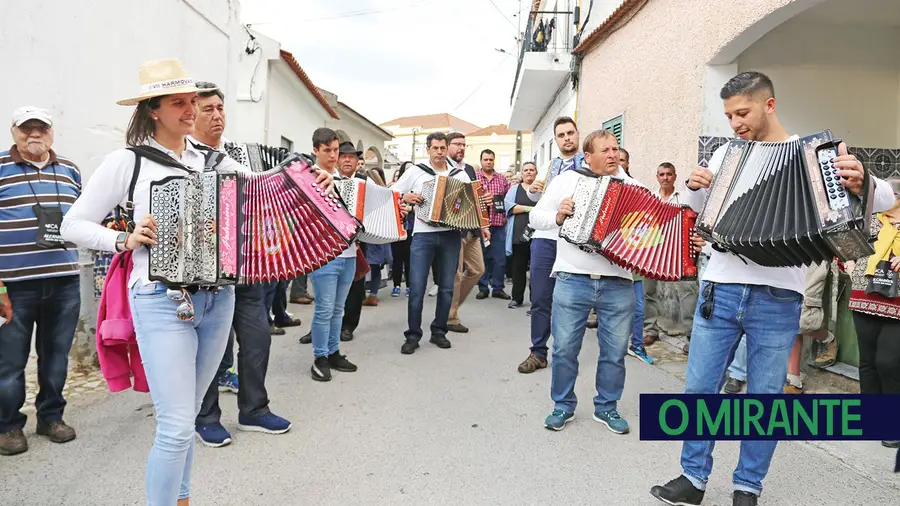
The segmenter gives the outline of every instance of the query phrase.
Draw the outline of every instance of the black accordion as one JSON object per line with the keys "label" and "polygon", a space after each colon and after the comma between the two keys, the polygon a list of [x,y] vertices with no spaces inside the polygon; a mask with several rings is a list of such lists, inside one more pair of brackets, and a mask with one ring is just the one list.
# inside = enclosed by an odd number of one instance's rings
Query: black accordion
{"label": "black accordion", "polygon": [[273,169],[285,160],[292,154],[288,149],[281,147],[276,147],[253,143],[237,144],[239,143],[226,143],[224,146],[225,151],[234,159],[254,172],[258,173]]}
{"label": "black accordion", "polygon": [[872,208],[873,182],[867,175],[864,187],[867,191],[860,205],[842,186],[832,161],[838,154],[837,148],[841,141],[826,130],[806,137],[780,142],[731,140],[709,190],[708,198],[696,221],[697,232],[718,249],[733,252],[763,266],[774,267],[796,267],[829,261],[836,257],[844,261],[864,257],[875,253],[869,242],[868,231]]}

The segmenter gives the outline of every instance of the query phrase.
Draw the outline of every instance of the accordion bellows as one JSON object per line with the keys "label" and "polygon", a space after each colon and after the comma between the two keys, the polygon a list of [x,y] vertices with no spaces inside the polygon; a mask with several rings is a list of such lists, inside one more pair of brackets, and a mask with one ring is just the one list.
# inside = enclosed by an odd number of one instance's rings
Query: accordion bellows
{"label": "accordion bellows", "polygon": [[691,248],[690,235],[694,228],[696,213],[688,207],[665,202],[644,187],[627,183],[623,179],[610,176],[591,177],[580,176],[573,195],[574,213],[564,221],[560,229],[560,237],[588,252],[599,253],[614,263],[647,278],[665,281],[697,279],[696,255]]}
{"label": "accordion bellows", "polygon": [[274,169],[259,173],[212,171],[166,178],[151,184],[151,213],[158,219],[158,245],[150,247],[149,279],[172,285],[195,285],[204,286],[286,280],[311,272],[340,255],[356,238],[361,226],[338,199],[325,193],[324,189],[315,183],[316,175],[309,160],[294,154]]}
{"label": "accordion bellows", "polygon": [[337,190],[349,210],[363,225],[363,230],[359,235],[359,241],[372,244],[384,244],[406,240],[407,234],[404,226],[399,193],[386,187],[380,185],[371,179],[348,178],[333,181]]}
{"label": "accordion bellows", "polygon": [[803,138],[780,142],[731,140],[709,190],[709,197],[697,220],[698,233],[720,247],[745,257],[762,266],[786,267],[817,264],[837,257],[844,261],[867,256],[875,252],[868,242],[868,217],[871,213],[871,201],[863,202],[856,213],[848,195],[840,182],[832,162],[840,142],[827,130]]}
{"label": "accordion bellows", "polygon": [[481,196],[485,193],[479,181],[466,182],[447,176],[437,176],[432,180],[428,181],[423,184],[422,194],[423,202],[416,206],[416,217],[432,226],[445,227],[460,230],[472,230],[490,227],[488,208],[481,201]]}

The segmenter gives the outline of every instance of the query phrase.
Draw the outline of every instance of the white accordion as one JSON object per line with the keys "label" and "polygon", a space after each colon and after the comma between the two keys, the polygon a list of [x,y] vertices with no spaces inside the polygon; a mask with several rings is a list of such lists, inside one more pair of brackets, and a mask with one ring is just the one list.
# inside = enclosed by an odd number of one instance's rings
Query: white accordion
{"label": "white accordion", "polygon": [[404,226],[404,218],[401,213],[400,193],[379,185],[371,179],[349,178],[351,179],[334,179],[335,187],[352,215],[362,222],[364,231],[360,234],[358,240],[365,243],[374,244],[385,244],[404,240],[408,237]]}

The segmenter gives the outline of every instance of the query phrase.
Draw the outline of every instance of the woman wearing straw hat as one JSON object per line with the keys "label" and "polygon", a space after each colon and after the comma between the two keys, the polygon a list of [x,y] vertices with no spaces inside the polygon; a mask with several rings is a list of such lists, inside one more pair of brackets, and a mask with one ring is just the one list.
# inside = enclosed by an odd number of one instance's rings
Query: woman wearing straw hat
{"label": "woman wearing straw hat", "polygon": [[[225,349],[234,310],[234,288],[188,290],[168,290],[166,286],[149,280],[149,251],[145,246],[156,244],[157,221],[149,213],[151,183],[167,177],[184,175],[186,170],[203,171],[205,158],[186,138],[194,129],[198,88],[177,59],[149,61],[140,67],[140,95],[119,101],[119,105],[136,106],[127,129],[126,140],[129,147],[152,147],[164,154],[156,160],[143,156],[138,160],[132,150],[120,149],[108,154],[88,182],[82,195],[65,216],[61,235],[80,246],[101,251],[131,252],[134,266],[128,281],[132,320],[156,413],[157,427],[155,440],[147,462],[146,493],[148,505],[188,504],[193,445],[194,423],[202,398],[214,376]],[[133,184],[133,230],[129,233],[112,230],[99,224],[117,205],[125,209]],[[166,155],[184,167],[172,167]],[[137,161],[141,169],[135,171]]]}

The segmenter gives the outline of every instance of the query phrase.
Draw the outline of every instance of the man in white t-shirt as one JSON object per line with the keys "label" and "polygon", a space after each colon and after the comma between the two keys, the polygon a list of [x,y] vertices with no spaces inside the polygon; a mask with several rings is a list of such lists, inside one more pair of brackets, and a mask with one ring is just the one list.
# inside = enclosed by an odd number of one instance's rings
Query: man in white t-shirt
{"label": "man in white t-shirt", "polygon": [[[560,239],[556,247],[556,257],[551,274],[555,279],[551,320],[553,340],[551,366],[551,397],[555,406],[544,422],[546,428],[559,431],[573,418],[577,402],[575,387],[578,370],[578,360],[590,310],[595,310],[598,316],[597,338],[599,343],[599,354],[595,379],[597,394],[594,398],[593,418],[619,435],[629,432],[628,423],[616,410],[625,382],[625,357],[635,309],[635,296],[630,271],[613,263],[601,254],[584,252],[576,245]],[[582,174],[583,168],[566,171],[555,178],[530,214],[530,224],[536,230],[556,231],[575,210],[572,197],[579,179],[594,176],[619,176],[631,184],[641,185],[620,169],[617,137],[609,130],[599,130],[588,135],[584,142],[585,163],[590,166],[589,174]]]}
{"label": "man in white t-shirt", "polygon": [[677,176],[675,166],[669,162],[663,162],[658,167],[656,173],[656,177],[659,187],[655,195],[665,202],[670,202],[676,204],[682,204],[680,192],[675,189],[675,182]]}
{"label": "man in white t-shirt", "polygon": [[[451,342],[446,338],[448,319],[453,298],[454,283],[458,267],[461,242],[461,233],[457,230],[429,225],[422,216],[416,215],[410,249],[408,319],[408,330],[404,333],[405,341],[401,348],[401,354],[411,354],[415,352],[423,335],[421,326],[423,306],[427,278],[433,263],[436,263],[439,288],[434,319],[430,326],[431,335],[430,342],[441,348],[451,348]],[[466,182],[471,182],[465,171],[451,164],[447,159],[448,147],[445,133],[437,132],[427,135],[426,144],[429,159],[427,163],[410,166],[391,188],[402,193],[404,202],[415,206],[423,201],[421,193],[424,184],[439,175],[453,177]]]}
{"label": "man in white t-shirt", "polygon": [[[725,369],[731,360],[742,333],[746,333],[749,360],[750,394],[782,394],[789,354],[798,331],[805,284],[805,269],[792,267],[764,267],[736,255],[713,248],[701,281],[700,295],[694,320],[687,368],[685,394],[718,394],[725,381]],[[797,137],[788,134],[777,119],[774,87],[769,77],[757,72],[744,72],[731,79],[721,90],[725,113],[735,133],[744,140],[779,142]],[[661,486],[652,487],[650,494],[669,504],[699,505],[702,500],[713,463],[714,441],[684,441],[681,457],[682,475]],[[733,505],[755,506],[777,444],[776,440],[743,440],[741,445],[739,461],[733,475]],[[707,199],[711,182],[723,159],[727,145],[715,151],[708,168],[695,168],[686,184],[683,202],[699,212]],[[834,162],[843,186],[854,196],[862,195],[865,169],[842,142]],[[894,202],[894,195],[888,184],[875,177],[874,212],[890,209]]]}

